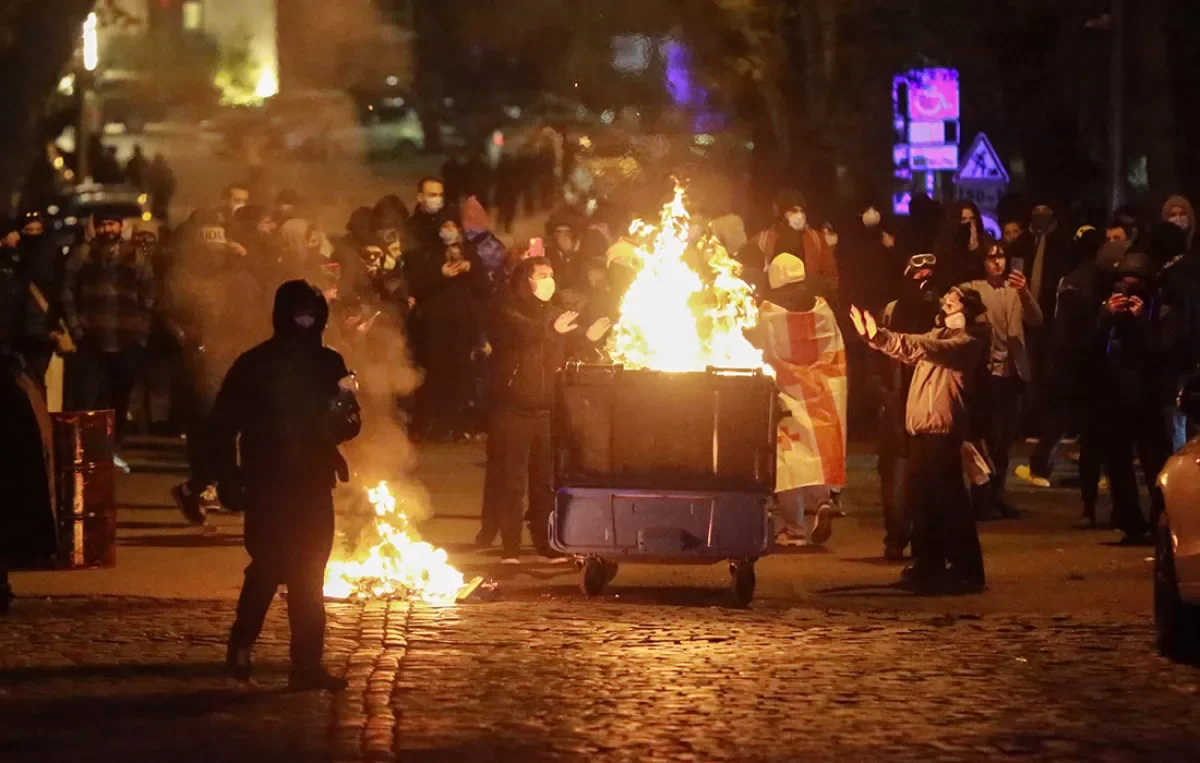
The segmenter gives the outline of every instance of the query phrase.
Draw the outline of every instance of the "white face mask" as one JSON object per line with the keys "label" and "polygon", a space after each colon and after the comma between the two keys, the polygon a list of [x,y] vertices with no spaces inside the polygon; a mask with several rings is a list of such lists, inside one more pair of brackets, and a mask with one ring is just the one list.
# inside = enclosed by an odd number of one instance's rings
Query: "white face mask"
{"label": "white face mask", "polygon": [[881,222],[881,216],[878,210],[872,207],[863,212],[862,221],[866,227],[873,227],[877,225]]}
{"label": "white face mask", "polygon": [[788,225],[794,230],[798,231],[802,230],[806,227],[807,221],[806,214],[801,211],[799,212],[791,212],[787,213],[786,218]]}
{"label": "white face mask", "polygon": [[536,298],[544,302],[548,302],[554,295],[556,288],[556,284],[554,278],[546,278],[532,281],[533,292]]}
{"label": "white face mask", "polygon": [[455,230],[441,230],[439,233],[441,239],[445,244],[450,245],[458,242],[459,238],[458,232]]}
{"label": "white face mask", "polygon": [[1185,215],[1176,215],[1169,218],[1169,221],[1185,231],[1190,229],[1191,224],[1189,218]]}
{"label": "white face mask", "polygon": [[959,312],[945,316],[944,322],[945,328],[956,329],[966,329],[966,318],[965,313]]}
{"label": "white face mask", "polygon": [[430,198],[426,198],[421,202],[426,211],[432,214],[436,214],[442,210],[444,206],[444,197],[432,197]]}

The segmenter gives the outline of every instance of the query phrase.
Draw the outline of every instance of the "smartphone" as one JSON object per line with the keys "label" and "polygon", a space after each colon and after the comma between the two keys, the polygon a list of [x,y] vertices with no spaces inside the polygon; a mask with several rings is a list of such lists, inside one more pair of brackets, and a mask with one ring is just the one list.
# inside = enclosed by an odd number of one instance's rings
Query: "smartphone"
{"label": "smartphone", "polygon": [[1024,262],[1023,257],[1017,257],[1011,258],[1011,271],[1017,273],[1023,274]]}

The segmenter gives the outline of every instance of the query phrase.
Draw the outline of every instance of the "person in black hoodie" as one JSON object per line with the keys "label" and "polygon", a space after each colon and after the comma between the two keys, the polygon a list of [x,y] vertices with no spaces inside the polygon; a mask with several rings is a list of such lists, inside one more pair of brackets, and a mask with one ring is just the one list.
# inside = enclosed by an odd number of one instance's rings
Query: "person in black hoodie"
{"label": "person in black hoodie", "polygon": [[456,438],[467,433],[468,406],[473,397],[471,359],[472,353],[483,345],[484,303],[488,287],[486,273],[473,248],[464,238],[458,224],[448,219],[439,228],[439,247],[426,257],[416,260],[411,272],[412,295],[415,299],[419,332],[418,345],[424,349],[423,360],[427,376],[424,386],[424,433],[434,439]]}
{"label": "person in black hoodie", "polygon": [[208,419],[222,379],[240,353],[252,343],[251,338],[263,323],[254,319],[263,295],[259,282],[242,265],[243,256],[228,243],[225,229],[218,214],[209,210],[195,217],[180,262],[167,279],[164,324],[182,351],[176,401],[184,416],[190,479],[171,488],[172,498],[186,519],[195,524],[203,524],[208,511],[219,508],[213,487],[216,480],[206,456]]}
{"label": "person in black hoodie", "polygon": [[[1114,527],[1124,532],[1123,545],[1142,545],[1151,541],[1150,530],[1155,527],[1163,509],[1163,498],[1156,479],[1171,451],[1162,411],[1166,359],[1154,297],[1154,273],[1150,259],[1144,252],[1130,251],[1123,259],[1101,307],[1092,340],[1098,361],[1092,383],[1095,393],[1091,415],[1096,426],[1103,460],[1110,476]],[[1135,449],[1140,459],[1151,501],[1149,523],[1141,512],[1133,461]]]}
{"label": "person in black hoodie", "polygon": [[941,287],[945,288],[983,278],[985,254],[992,249],[994,241],[984,228],[981,213],[973,202],[961,200],[949,208],[935,251],[939,261],[938,276]]}
{"label": "person in black hoodie", "polygon": [[1187,231],[1174,222],[1159,222],[1149,228],[1151,257],[1159,269],[1159,312],[1168,361],[1164,390],[1165,414],[1173,452],[1182,448],[1188,440],[1188,422],[1175,402],[1185,380],[1200,366],[1200,254],[1189,248]]}
{"label": "person in black hoodie", "polygon": [[233,677],[247,681],[251,673],[251,652],[279,584],[287,584],[290,627],[292,631],[290,688],[341,691],[347,682],[331,675],[321,666],[325,620],[322,589],[324,572],[332,546],[334,530],[332,490],[337,480],[348,481],[350,471],[337,446],[357,436],[361,426],[353,376],[338,353],[321,345],[329,308],[319,289],[303,280],[284,283],[276,292],[272,320],[274,336],[238,357],[222,384],[211,418],[210,457],[218,477],[222,503],[246,510],[245,543],[250,559],[228,645],[227,664]]}
{"label": "person in black hoodie", "polygon": [[[903,500],[906,490],[903,478],[906,468],[909,437],[905,429],[905,410],[912,377],[912,367],[879,354],[871,357],[877,399],[879,404],[878,465],[885,525],[884,556],[890,560],[901,560],[912,536],[912,508]],[[923,334],[932,330],[941,311],[940,294],[935,285],[936,257],[929,253],[913,255],[906,265],[898,298],[888,303],[883,309],[880,324],[883,328],[906,334]]]}
{"label": "person in black hoodie", "polygon": [[24,215],[19,246],[23,263],[23,280],[27,291],[25,316],[19,346],[27,366],[27,372],[45,395],[45,376],[57,344],[61,314],[60,298],[65,262],[51,235],[47,233],[43,218],[37,211]]}
{"label": "person in black hoodie", "polygon": [[548,523],[553,504],[551,477],[550,418],[556,373],[574,353],[601,340],[612,324],[607,318],[599,318],[584,332],[577,326],[578,313],[563,310],[551,302],[556,290],[555,275],[549,260],[541,256],[524,259],[514,272],[510,285],[495,307],[492,323],[495,366],[493,377],[493,411],[489,430],[487,478],[490,488],[479,542],[489,542],[498,530],[503,542],[502,564],[519,564],[522,506],[528,488],[530,525],[536,551],[550,561],[558,557],[549,546]]}

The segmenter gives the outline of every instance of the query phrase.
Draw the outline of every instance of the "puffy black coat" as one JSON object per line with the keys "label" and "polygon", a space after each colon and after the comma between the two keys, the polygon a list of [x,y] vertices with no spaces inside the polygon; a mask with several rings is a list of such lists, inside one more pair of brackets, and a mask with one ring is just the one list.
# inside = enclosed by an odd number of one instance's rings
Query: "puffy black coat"
{"label": "puffy black coat", "polygon": [[492,322],[492,342],[495,354],[495,372],[493,376],[493,398],[497,403],[532,412],[546,412],[552,409],[556,372],[576,353],[588,348],[584,325],[565,335],[555,331],[554,324],[564,310],[551,302],[541,302],[518,282],[515,288],[507,289],[494,308]]}

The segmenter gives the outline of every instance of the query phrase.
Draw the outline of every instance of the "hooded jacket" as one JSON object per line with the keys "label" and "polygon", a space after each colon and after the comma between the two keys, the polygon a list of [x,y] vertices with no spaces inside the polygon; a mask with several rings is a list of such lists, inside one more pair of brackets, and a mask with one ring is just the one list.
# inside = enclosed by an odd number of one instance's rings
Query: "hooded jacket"
{"label": "hooded jacket", "polygon": [[272,318],[274,336],[238,357],[222,384],[212,415],[212,438],[210,456],[224,496],[227,485],[244,485],[250,493],[288,489],[331,490],[338,475],[347,478],[346,466],[337,449],[338,443],[357,434],[357,425],[346,433],[335,411],[344,394],[338,383],[350,375],[340,354],[323,346],[321,339],[330,311],[320,291],[305,281],[291,281],[282,285],[276,294]]}
{"label": "hooded jacket", "polygon": [[1167,199],[1162,208],[1162,220],[1168,221],[1168,213],[1171,207],[1176,206],[1182,207],[1184,210],[1189,222],[1189,227],[1187,231],[1187,251],[1191,250],[1194,242],[1197,225],[1197,216],[1194,208],[1190,201],[1184,197],[1179,195],[1173,195]]}
{"label": "hooded jacket", "polygon": [[909,435],[937,434],[944,435],[950,434],[965,438],[971,433],[968,412],[968,387],[984,357],[989,329],[985,323],[976,322],[963,329],[940,327],[922,335],[894,333],[881,327],[869,344],[892,358],[914,367],[906,405],[905,428]]}
{"label": "hooded jacket", "polygon": [[495,351],[495,372],[492,377],[494,398],[498,403],[528,413],[547,413],[552,409],[556,373],[574,353],[588,346],[584,324],[567,334],[559,334],[553,325],[564,310],[553,303],[538,300],[524,284],[526,270],[519,268],[494,309],[492,320],[492,340]]}

